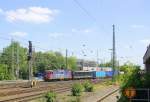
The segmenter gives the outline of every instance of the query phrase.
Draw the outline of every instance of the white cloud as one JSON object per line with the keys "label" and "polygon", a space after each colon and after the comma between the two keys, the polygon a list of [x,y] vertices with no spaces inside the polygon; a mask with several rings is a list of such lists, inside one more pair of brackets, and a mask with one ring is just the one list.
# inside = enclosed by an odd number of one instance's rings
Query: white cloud
{"label": "white cloud", "polygon": [[[56,13],[57,15],[59,11],[55,9],[52,9],[40,7],[29,7],[27,8],[22,8],[14,10],[5,11],[4,15],[6,16],[6,19],[10,22],[15,22],[19,21],[23,22],[36,23],[45,23],[50,22],[55,19]],[[2,11],[4,12],[3,10],[0,10],[0,12]]]}
{"label": "white cloud", "polygon": [[0,8],[0,14],[4,13],[3,12],[2,8],[1,10]]}
{"label": "white cloud", "polygon": [[53,33],[49,33],[49,35],[48,36],[52,38],[59,38],[64,36],[64,34],[63,33],[59,33],[55,32]]}
{"label": "white cloud", "polygon": [[93,31],[90,29],[84,29],[83,32],[85,33],[89,33]]}
{"label": "white cloud", "polygon": [[131,45],[127,45],[123,47],[126,49],[133,49],[133,46]]}
{"label": "white cloud", "polygon": [[71,31],[73,32],[77,32],[77,29],[72,28]]}
{"label": "white cloud", "polygon": [[150,44],[150,39],[142,39],[144,40],[141,40],[139,41],[147,46]]}
{"label": "white cloud", "polygon": [[142,25],[138,25],[135,24],[130,26],[132,28],[136,28],[134,29],[139,28],[144,28],[146,26]]}
{"label": "white cloud", "polygon": [[19,31],[11,33],[9,34],[15,37],[23,37],[27,36],[27,33],[25,32],[17,32]]}
{"label": "white cloud", "polygon": [[76,32],[77,33],[89,33],[93,31],[90,29],[76,29],[74,28],[70,30],[74,33]]}

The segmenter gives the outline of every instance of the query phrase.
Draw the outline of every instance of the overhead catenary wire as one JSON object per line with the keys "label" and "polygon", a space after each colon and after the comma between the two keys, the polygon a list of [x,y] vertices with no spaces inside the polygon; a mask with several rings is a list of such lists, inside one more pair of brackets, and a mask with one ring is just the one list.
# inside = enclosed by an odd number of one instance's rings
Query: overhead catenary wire
{"label": "overhead catenary wire", "polygon": [[78,6],[79,7],[83,10],[81,11],[85,11],[84,12],[90,19],[94,21],[94,23],[98,25],[106,34],[109,34],[109,32],[103,28],[105,27],[99,24],[97,18],[96,20],[95,16],[92,15],[86,8],[82,6],[78,0],[73,0]]}
{"label": "overhead catenary wire", "polygon": [[97,22],[96,18],[92,15],[91,14],[91,13],[86,10],[78,1],[79,0],[72,0],[84,11],[87,15],[88,16],[95,22],[97,23]]}

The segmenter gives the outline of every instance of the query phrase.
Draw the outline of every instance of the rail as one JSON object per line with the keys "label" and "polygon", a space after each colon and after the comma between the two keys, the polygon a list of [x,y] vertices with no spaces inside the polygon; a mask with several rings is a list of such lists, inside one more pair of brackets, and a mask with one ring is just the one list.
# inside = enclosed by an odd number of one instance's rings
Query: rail
{"label": "rail", "polygon": [[[26,101],[35,99],[41,97],[43,97],[44,93],[45,93],[51,90],[52,91],[57,92],[55,93],[60,93],[64,92],[69,91],[71,90],[71,86],[73,83],[80,82],[85,82],[82,80],[77,80],[73,81],[52,82],[54,83],[48,82],[41,82],[35,87],[31,88],[17,87],[5,89],[5,88],[0,90],[0,97],[4,97],[0,99],[0,102],[16,102],[14,101],[21,102],[26,102]],[[95,83],[95,84],[99,83],[104,82],[107,80],[110,80],[108,79],[102,79],[104,80],[99,80],[96,82]]]}
{"label": "rail", "polygon": [[100,97],[102,98],[97,101],[98,102],[100,102],[104,100],[116,92],[120,90],[118,89],[120,88],[116,89],[108,93],[102,97]]}

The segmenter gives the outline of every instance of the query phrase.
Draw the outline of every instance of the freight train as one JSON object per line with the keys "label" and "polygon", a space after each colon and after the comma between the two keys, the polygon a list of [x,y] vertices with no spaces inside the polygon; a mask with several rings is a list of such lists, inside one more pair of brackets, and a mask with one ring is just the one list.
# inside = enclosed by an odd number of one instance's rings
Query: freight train
{"label": "freight train", "polygon": [[101,78],[105,78],[112,77],[113,73],[113,71],[77,71],[63,70],[47,70],[46,72],[45,70],[44,79],[45,81],[58,80],[69,80],[73,79],[71,80],[76,79],[90,79]]}

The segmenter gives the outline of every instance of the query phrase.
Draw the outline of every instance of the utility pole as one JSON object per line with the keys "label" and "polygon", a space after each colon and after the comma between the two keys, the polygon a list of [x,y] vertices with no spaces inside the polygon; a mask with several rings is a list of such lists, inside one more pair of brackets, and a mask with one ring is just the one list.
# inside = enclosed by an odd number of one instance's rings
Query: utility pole
{"label": "utility pole", "polygon": [[32,81],[32,43],[33,42],[29,41],[29,48],[28,57],[28,61],[29,73],[29,81]]}
{"label": "utility pole", "polygon": [[97,60],[97,68],[99,64],[99,57],[98,48],[97,50],[97,54],[96,52]]}
{"label": "utility pole", "polygon": [[66,48],[66,70],[68,67],[68,50]]}
{"label": "utility pole", "polygon": [[112,80],[115,81],[115,77],[116,65],[116,54],[115,41],[115,25],[113,25],[113,50],[112,55],[113,53],[112,58],[113,56],[112,63],[113,75]]}
{"label": "utility pole", "polygon": [[12,54],[11,67],[12,67],[11,71],[12,73],[13,78],[14,76],[14,42],[12,37],[11,42]]}
{"label": "utility pole", "polygon": [[33,46],[32,50],[33,48],[32,55],[32,64],[33,68],[32,72],[36,72],[35,61],[35,47]]}
{"label": "utility pole", "polygon": [[20,70],[19,61],[19,45],[17,43],[17,64],[16,75],[16,79],[19,79],[19,68]]}

